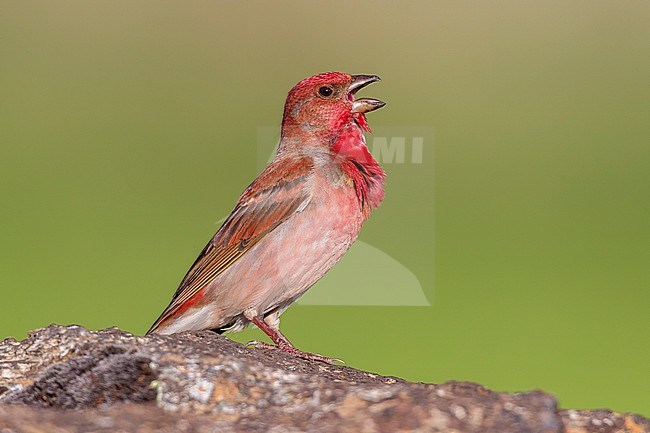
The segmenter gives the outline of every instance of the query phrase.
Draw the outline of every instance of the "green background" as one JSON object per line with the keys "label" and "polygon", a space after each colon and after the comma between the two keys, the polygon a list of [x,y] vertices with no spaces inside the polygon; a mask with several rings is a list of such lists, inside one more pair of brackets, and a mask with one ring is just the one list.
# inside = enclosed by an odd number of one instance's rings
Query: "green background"
{"label": "green background", "polygon": [[[417,276],[432,306],[424,307],[294,306],[283,315],[283,330],[299,348],[342,358],[351,366],[420,381],[471,380],[498,390],[543,389],[556,394],[564,408],[606,407],[650,415],[650,109],[650,2],[642,1],[367,2],[290,3],[286,2],[28,2],[0,1],[0,280],[1,294],[0,336],[25,337],[28,330],[52,323],[77,323],[95,329],[113,326],[142,334],[166,305],[179,280],[257,171],[257,126],[278,124],[287,90],[303,77],[327,70],[378,74],[384,79],[362,93],[385,100],[389,105],[368,117],[371,124],[386,130],[411,126],[431,127],[436,140],[426,139],[422,164],[386,164],[389,180],[385,202],[365,226],[360,239],[394,258]],[[234,336],[241,341],[262,337],[257,329]]]}

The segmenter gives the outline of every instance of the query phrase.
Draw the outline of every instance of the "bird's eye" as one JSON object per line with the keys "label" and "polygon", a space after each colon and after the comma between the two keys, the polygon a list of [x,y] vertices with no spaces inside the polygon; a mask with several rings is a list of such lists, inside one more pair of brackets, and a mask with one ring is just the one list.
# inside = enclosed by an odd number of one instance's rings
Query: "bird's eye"
{"label": "bird's eye", "polygon": [[323,86],[318,89],[318,94],[322,97],[326,98],[332,95],[334,91],[333,91],[332,87],[328,86]]}

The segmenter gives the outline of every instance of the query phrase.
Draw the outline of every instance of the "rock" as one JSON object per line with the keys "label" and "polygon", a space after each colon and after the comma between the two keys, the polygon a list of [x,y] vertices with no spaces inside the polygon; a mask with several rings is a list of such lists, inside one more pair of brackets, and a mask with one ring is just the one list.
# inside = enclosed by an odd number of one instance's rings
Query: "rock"
{"label": "rock", "polygon": [[493,392],[475,383],[450,382],[439,385],[407,382],[402,379],[295,358],[276,350],[247,347],[211,332],[184,333],[171,336],[135,336],[114,328],[95,332],[76,326],[52,326],[34,331],[21,343],[9,338],[0,343],[0,432],[106,432],[123,431],[146,432],[239,432],[262,431],[276,432],[321,431],[352,432],[523,432],[558,432],[579,433],[650,432],[650,421],[639,416],[600,411],[558,411],[554,397],[539,391],[512,394]]}
{"label": "rock", "polygon": [[566,433],[620,433],[624,432],[637,433],[644,433],[650,431],[650,421],[638,415],[632,414],[621,414],[606,410],[565,410],[560,412]]}

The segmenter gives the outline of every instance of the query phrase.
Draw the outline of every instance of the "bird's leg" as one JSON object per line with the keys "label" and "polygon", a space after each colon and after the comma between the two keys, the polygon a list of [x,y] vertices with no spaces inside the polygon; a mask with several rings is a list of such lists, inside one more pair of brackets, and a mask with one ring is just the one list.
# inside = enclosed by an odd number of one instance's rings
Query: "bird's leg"
{"label": "bird's leg", "polygon": [[276,348],[284,352],[304,359],[320,361],[329,364],[336,362],[342,363],[341,360],[334,358],[328,358],[318,354],[304,352],[294,347],[286,337],[275,327],[271,326],[256,316],[251,318],[252,323],[256,325],[260,329],[276,344],[274,345],[269,345],[264,343],[256,342],[255,345],[259,347],[270,348]]}

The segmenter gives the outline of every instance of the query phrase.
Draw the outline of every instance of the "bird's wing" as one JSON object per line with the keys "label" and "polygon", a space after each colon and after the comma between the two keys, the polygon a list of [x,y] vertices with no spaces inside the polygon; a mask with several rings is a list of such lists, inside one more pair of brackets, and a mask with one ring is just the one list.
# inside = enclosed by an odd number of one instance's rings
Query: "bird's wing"
{"label": "bird's wing", "polygon": [[169,305],[147,333],[155,331],[161,323],[183,310],[183,305],[204,288],[215,278],[227,269],[263,238],[295,213],[301,211],[308,203],[311,197],[308,186],[312,173],[312,160],[307,157],[289,159],[285,158],[272,162],[241,196],[235,208],[200,254],[180,284]]}

